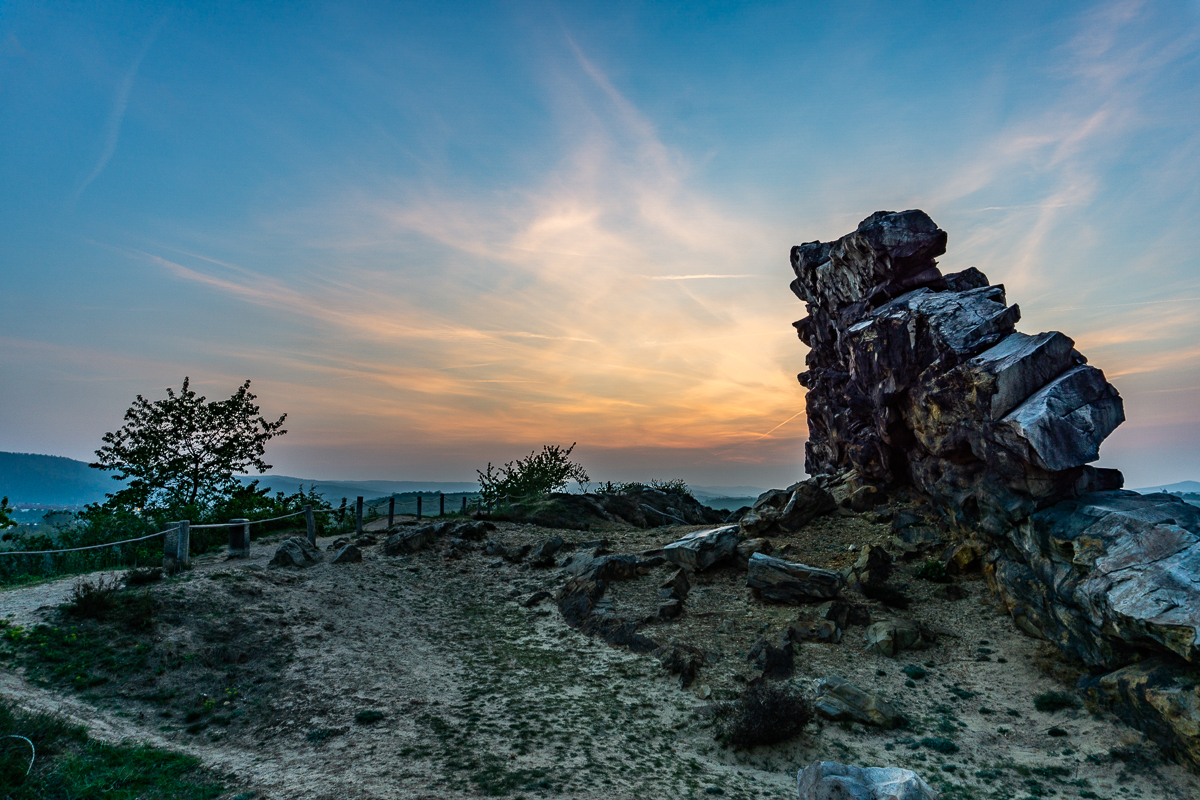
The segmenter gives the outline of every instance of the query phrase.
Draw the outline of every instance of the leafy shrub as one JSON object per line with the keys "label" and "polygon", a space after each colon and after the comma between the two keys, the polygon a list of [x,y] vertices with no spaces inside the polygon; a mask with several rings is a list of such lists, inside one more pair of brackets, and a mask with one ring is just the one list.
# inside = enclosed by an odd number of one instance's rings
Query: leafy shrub
{"label": "leafy shrub", "polygon": [[486,503],[499,502],[507,498],[516,499],[540,496],[565,488],[571,480],[582,485],[590,480],[582,465],[571,461],[569,457],[575,446],[574,442],[570,447],[564,449],[556,445],[545,445],[541,453],[532,452],[528,457],[509,462],[502,467],[496,468],[489,462],[485,471],[478,471],[481,500]]}
{"label": "leafy shrub", "polygon": [[812,702],[793,687],[783,683],[765,682],[748,687],[739,699],[718,704],[714,710],[717,721],[717,739],[727,746],[742,748],[778,743],[799,734],[814,716]]}
{"label": "leafy shrub", "polygon": [[121,581],[114,577],[107,578],[102,576],[94,580],[80,579],[74,584],[67,611],[75,616],[94,619],[102,619],[117,607],[116,596],[121,587]]}
{"label": "leafy shrub", "polygon": [[1078,702],[1075,697],[1067,693],[1054,691],[1050,691],[1037,695],[1034,699],[1034,706],[1039,711],[1050,713],[1064,709],[1078,707]]}
{"label": "leafy shrub", "polygon": [[930,559],[920,566],[915,572],[916,577],[932,582],[939,583],[947,583],[951,582],[951,578],[947,575],[944,564],[939,561],[934,559]]}
{"label": "leafy shrub", "polygon": [[642,491],[648,488],[668,494],[672,494],[683,497],[692,497],[692,491],[682,479],[674,479],[665,481],[657,479],[651,479],[648,483],[636,482],[623,482],[615,483],[607,481],[599,485],[596,490],[596,494],[624,494]]}

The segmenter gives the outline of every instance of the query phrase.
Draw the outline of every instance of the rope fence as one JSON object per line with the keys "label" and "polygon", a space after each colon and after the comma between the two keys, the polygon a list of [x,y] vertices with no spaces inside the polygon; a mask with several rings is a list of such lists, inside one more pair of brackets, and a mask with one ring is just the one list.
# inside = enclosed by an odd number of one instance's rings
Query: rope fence
{"label": "rope fence", "polygon": [[[310,505],[304,505],[300,511],[260,520],[234,519],[224,523],[191,524],[189,520],[182,520],[161,531],[134,538],[85,546],[52,550],[20,551],[8,550],[0,552],[0,556],[43,556],[43,574],[55,574],[53,557],[71,553],[105,550],[109,552],[108,558],[102,554],[89,565],[93,568],[102,568],[109,562],[129,561],[130,554],[127,547],[163,536],[162,563],[164,570],[171,572],[187,567],[191,560],[191,531],[207,529],[228,529],[230,557],[249,557],[250,543],[250,526],[276,522],[301,516],[305,516],[307,540],[315,545],[317,530],[316,515],[339,515],[339,526],[345,523],[345,516],[349,510],[343,497],[343,504],[338,508],[315,509]],[[393,525],[397,510],[396,496],[389,497],[386,503],[365,504],[362,496],[356,498],[353,509],[356,534],[362,534],[364,511],[382,516],[385,505],[389,528]],[[446,494],[438,494],[438,516],[446,515]],[[419,520],[423,515],[423,496],[418,495],[415,501],[415,514]],[[132,553],[135,562],[153,556],[149,552],[139,549]],[[461,499],[461,514],[468,513],[468,499],[464,495]],[[0,578],[10,571],[3,568],[12,561],[0,560]],[[478,510],[482,510],[477,498],[473,505]],[[127,548],[124,554],[117,552],[115,548]]]}

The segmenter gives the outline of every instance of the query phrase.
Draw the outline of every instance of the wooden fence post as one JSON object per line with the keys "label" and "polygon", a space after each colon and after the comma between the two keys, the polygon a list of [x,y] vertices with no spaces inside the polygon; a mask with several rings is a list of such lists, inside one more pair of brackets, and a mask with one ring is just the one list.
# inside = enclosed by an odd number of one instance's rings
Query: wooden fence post
{"label": "wooden fence post", "polygon": [[356,535],[360,536],[363,532],[363,509],[364,499],[362,496],[358,496],[356,500],[356,510],[355,525]]}
{"label": "wooden fence post", "polygon": [[439,493],[439,516],[445,516],[445,497],[444,493]]}
{"label": "wooden fence post", "polygon": [[176,569],[176,558],[178,546],[178,523],[174,523],[167,531],[164,536],[163,559],[163,569],[165,573],[172,574]]}
{"label": "wooden fence post", "polygon": [[416,514],[418,520],[422,519],[422,498],[419,494],[416,501],[417,505],[417,509]]}
{"label": "wooden fence post", "polygon": [[187,520],[181,520],[178,524],[177,560],[180,568],[187,568],[190,564],[190,522]]}
{"label": "wooden fence post", "polygon": [[309,503],[303,506],[307,530],[307,538],[310,544],[315,544],[316,534],[316,528],[315,519],[312,506]]}
{"label": "wooden fence post", "polygon": [[464,495],[461,500],[462,500],[461,507],[461,514],[466,517],[467,511],[467,499]]}
{"label": "wooden fence post", "polygon": [[393,525],[394,521],[395,503],[395,495],[389,498],[388,517],[388,528],[390,529]]}
{"label": "wooden fence post", "polygon": [[250,520],[242,518],[230,520],[229,535],[229,545],[230,557],[239,557],[248,558],[250,538],[249,530]]}

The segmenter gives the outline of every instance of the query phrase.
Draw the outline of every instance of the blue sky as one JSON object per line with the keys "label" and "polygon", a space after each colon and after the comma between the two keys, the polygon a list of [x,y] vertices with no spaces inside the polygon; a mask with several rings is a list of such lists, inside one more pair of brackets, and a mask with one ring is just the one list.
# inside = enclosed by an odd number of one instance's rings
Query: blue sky
{"label": "blue sky", "polygon": [[789,326],[804,310],[788,290],[790,245],[843,235],[874,210],[922,207],[950,234],[945,270],[979,266],[1023,308],[1022,331],[1062,330],[1123,392],[1128,419],[1101,451],[1136,486],[1200,477],[1200,175],[1200,2],[1171,3],[553,4],[0,4],[0,375],[0,449],[88,457],[137,393],[155,397],[187,375],[211,397],[225,396],[250,377],[266,412],[288,412],[290,433],[269,451],[278,472],[328,478],[470,479],[483,463],[510,459],[546,442],[570,443],[596,479],[681,478],[700,484],[784,485],[802,475],[804,349]]}

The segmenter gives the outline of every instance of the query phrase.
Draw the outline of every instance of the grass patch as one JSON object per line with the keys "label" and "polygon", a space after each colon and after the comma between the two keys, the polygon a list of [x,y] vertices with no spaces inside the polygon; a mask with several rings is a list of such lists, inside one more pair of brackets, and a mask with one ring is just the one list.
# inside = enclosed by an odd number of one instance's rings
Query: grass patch
{"label": "grass patch", "polygon": [[1077,708],[1079,704],[1077,699],[1073,695],[1063,692],[1051,691],[1037,695],[1034,699],[1034,705],[1037,710],[1042,712],[1051,713],[1069,708]]}
{"label": "grass patch", "polygon": [[20,735],[31,740],[37,753],[29,773],[30,746],[22,739],[0,739],[0,786],[4,787],[5,800],[206,800],[218,797],[224,788],[199,767],[199,762],[194,758],[143,746],[112,746],[90,740],[83,728],[70,725],[53,715],[24,713],[6,701],[0,701],[0,736]]}

